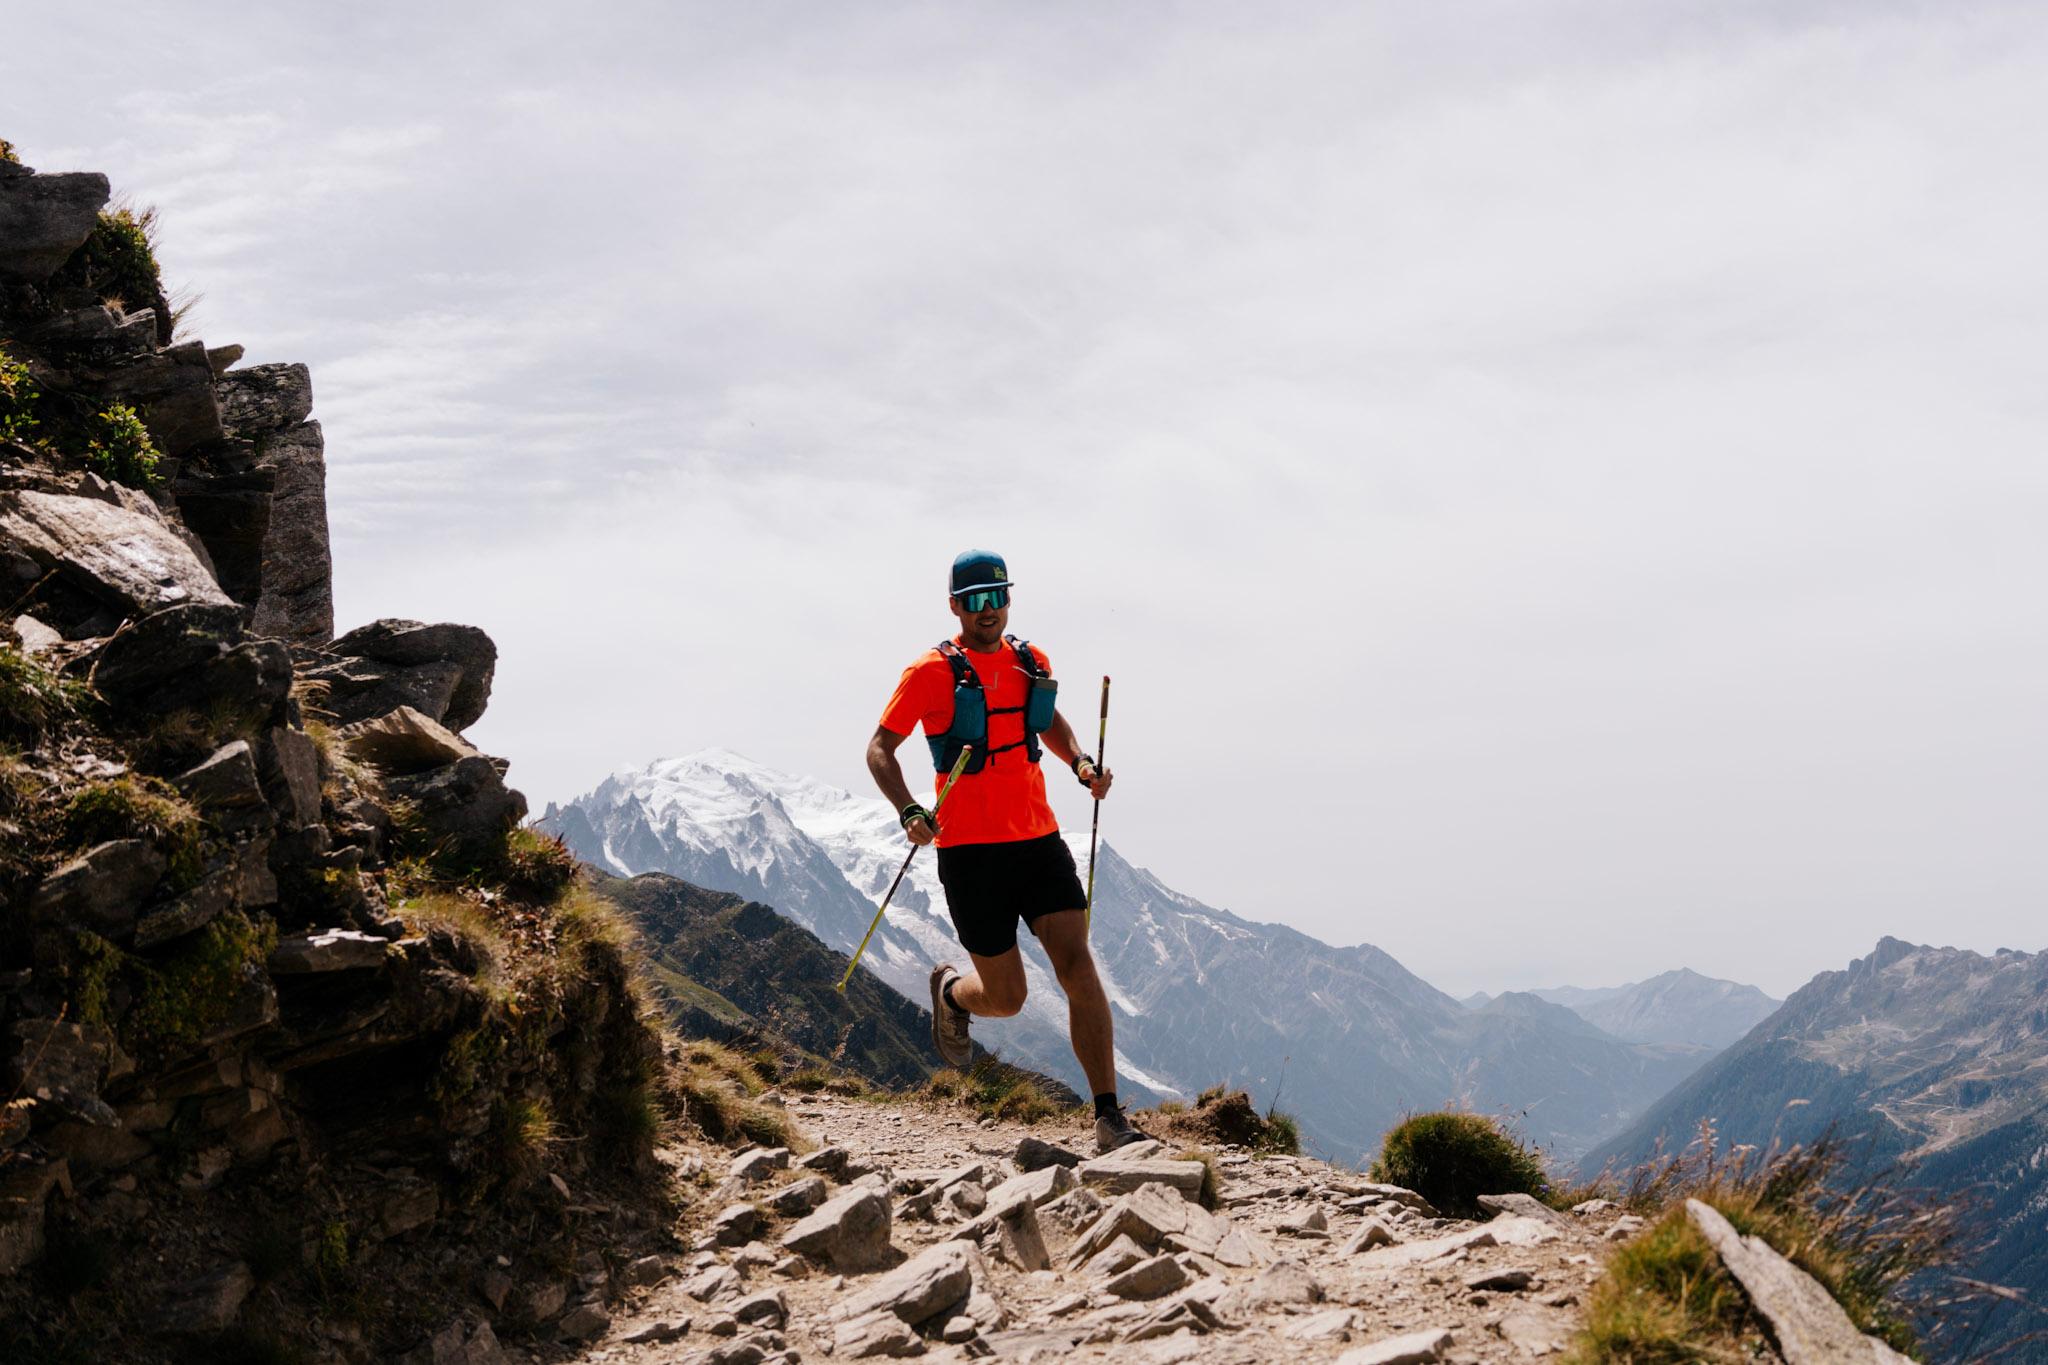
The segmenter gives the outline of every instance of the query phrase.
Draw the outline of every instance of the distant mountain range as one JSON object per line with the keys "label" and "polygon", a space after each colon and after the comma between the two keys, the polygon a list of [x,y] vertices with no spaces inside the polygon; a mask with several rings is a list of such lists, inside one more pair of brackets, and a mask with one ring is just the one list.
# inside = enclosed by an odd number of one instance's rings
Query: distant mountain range
{"label": "distant mountain range", "polygon": [[[1687,969],[1677,969],[1643,981],[1616,987],[1589,989],[1568,986],[1527,992],[1545,1001],[1565,1007],[1607,1033],[1628,1042],[1701,1046],[1717,1050],[1734,1043],[1783,1004],[1753,986],[1707,977]],[[1468,1008],[1481,1008],[1495,998],[1482,992],[1460,1001]]]}
{"label": "distant mountain range", "polygon": [[[1406,1112],[1458,1103],[1514,1117],[1529,1137],[1559,1157],[1571,1158],[1623,1128],[1712,1054],[1704,1045],[1624,1042],[1550,1001],[1514,993],[1469,1012],[1369,944],[1335,948],[1284,926],[1246,921],[1173,890],[1105,844],[1099,856],[1093,940],[1117,1018],[1118,1067],[1129,1096],[1188,1094],[1215,1083],[1231,1083],[1296,1114],[1311,1145],[1338,1160],[1356,1160],[1376,1152],[1381,1134]],[[656,871],[772,906],[841,953],[857,944],[907,847],[887,803],[767,768],[729,751],[715,749],[614,774],[585,796],[548,811],[540,823],[586,860],[621,877]],[[911,1001],[923,1002],[931,964],[960,958],[931,855],[918,858],[863,963]],[[1028,1006],[1017,1019],[978,1022],[975,1036],[1011,1059],[1078,1086],[1083,1082],[1066,1041],[1065,1006],[1046,961],[1026,934]]]}
{"label": "distant mountain range", "polygon": [[[1831,1129],[1852,1143],[1860,1176],[1919,1186],[1984,1203],[1986,1243],[1967,1268],[1974,1277],[2027,1291],[2036,1304],[2048,1304],[2048,954],[2003,950],[1989,957],[1965,950],[1919,946],[1888,937],[1845,970],[1820,974],[1742,1039],[1653,1106],[1639,1122],[1586,1156],[1581,1169],[1635,1166],[1653,1155],[1661,1138],[1673,1152],[1685,1147],[1703,1119],[1713,1119],[1725,1144],[1803,1143]],[[2023,1331],[2048,1327],[2048,1316],[2012,1304],[1997,1309],[1971,1351],[1976,1359]]]}

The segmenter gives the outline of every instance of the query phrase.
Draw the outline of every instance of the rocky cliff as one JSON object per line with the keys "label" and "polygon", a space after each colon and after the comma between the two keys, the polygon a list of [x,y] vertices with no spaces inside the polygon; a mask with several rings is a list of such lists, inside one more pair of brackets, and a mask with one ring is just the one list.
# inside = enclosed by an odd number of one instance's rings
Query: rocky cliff
{"label": "rocky cliff", "polygon": [[620,922],[555,845],[519,829],[526,802],[461,734],[488,705],[496,650],[474,627],[386,619],[334,637],[322,441],[304,365],[235,366],[241,350],[177,338],[149,250],[147,215],[108,211],[104,176],[36,173],[0,154],[0,1359],[21,1360],[287,1359],[496,1359],[498,1335],[577,1336],[601,1331],[626,1253],[663,1243],[667,1184],[651,1157],[669,1093]]}

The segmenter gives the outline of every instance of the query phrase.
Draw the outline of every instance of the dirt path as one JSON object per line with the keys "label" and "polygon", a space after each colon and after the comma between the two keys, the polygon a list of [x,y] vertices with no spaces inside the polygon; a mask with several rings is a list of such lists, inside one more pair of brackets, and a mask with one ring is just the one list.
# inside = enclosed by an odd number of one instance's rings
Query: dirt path
{"label": "dirt path", "polygon": [[[1486,1225],[1437,1218],[1416,1198],[1312,1159],[1219,1151],[1220,1199],[1214,1216],[1150,1174],[1188,1184],[1201,1170],[1163,1150],[1146,1157],[1019,1176],[1019,1145],[1033,1139],[1089,1157],[1093,1141],[1079,1126],[979,1123],[951,1111],[822,1097],[793,1100],[790,1113],[816,1150],[804,1155],[707,1149],[684,1159],[708,1161],[693,1251],[637,1269],[648,1286],[631,1291],[600,1338],[545,1358],[634,1365],[701,1361],[708,1365],[920,1354],[939,1360],[1287,1362],[1519,1361],[1553,1353],[1571,1335],[1615,1214],[1498,1217]],[[886,1232],[874,1224],[886,1202]],[[784,1246],[794,1236],[810,1255]]]}

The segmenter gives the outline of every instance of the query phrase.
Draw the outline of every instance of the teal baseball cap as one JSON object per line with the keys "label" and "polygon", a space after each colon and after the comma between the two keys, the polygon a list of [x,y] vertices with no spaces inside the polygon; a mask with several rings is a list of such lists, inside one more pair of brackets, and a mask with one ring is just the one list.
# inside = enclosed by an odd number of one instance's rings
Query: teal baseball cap
{"label": "teal baseball cap", "polygon": [[951,569],[949,595],[957,596],[966,592],[998,588],[1008,588],[1012,586],[1003,557],[993,552],[971,548],[956,556]]}

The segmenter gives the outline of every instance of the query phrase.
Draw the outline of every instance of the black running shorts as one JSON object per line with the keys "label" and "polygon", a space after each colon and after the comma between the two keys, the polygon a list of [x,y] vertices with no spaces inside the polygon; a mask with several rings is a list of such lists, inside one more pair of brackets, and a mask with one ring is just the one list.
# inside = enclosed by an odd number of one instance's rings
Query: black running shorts
{"label": "black running shorts", "polygon": [[1036,839],[942,847],[938,851],[938,872],[958,938],[972,954],[996,957],[1016,947],[1018,920],[1029,926],[1042,916],[1060,911],[1084,909],[1086,898],[1071,851],[1058,833]]}

